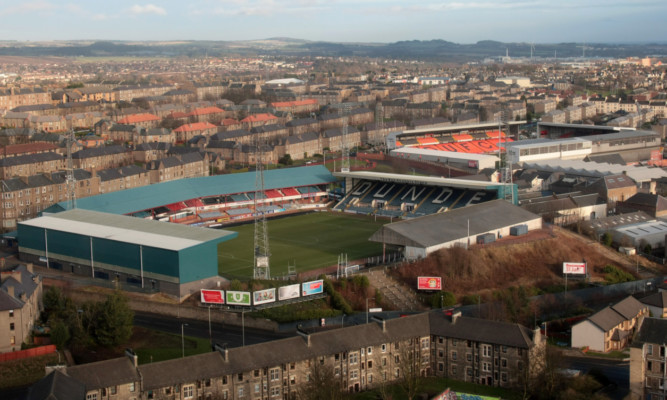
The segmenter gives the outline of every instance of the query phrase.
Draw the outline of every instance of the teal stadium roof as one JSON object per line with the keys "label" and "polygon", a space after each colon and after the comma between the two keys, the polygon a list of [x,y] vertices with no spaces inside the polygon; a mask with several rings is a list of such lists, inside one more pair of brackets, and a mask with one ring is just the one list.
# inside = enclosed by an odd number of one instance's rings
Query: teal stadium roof
{"label": "teal stadium roof", "polygon": [[[76,204],[77,208],[115,214],[127,214],[156,207],[197,198],[255,191],[255,172],[220,175],[205,177],[183,179],[134,188],[77,199]],[[336,178],[323,165],[311,166],[269,170],[264,172],[265,189],[269,190],[290,187],[324,184],[335,182]],[[47,213],[54,213],[63,211],[67,209],[67,201],[55,204],[43,211]]]}

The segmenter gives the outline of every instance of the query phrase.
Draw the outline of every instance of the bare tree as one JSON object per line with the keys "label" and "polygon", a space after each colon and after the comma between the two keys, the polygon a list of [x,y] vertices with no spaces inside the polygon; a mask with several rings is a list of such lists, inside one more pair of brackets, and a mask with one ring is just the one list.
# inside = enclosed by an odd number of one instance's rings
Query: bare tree
{"label": "bare tree", "polygon": [[415,398],[422,384],[421,367],[421,354],[419,346],[420,342],[418,338],[414,338],[409,344],[403,344],[396,356],[399,357],[398,364],[400,377],[398,375],[400,385],[405,391],[408,400]]}
{"label": "bare tree", "polygon": [[339,379],[336,378],[332,365],[323,364],[318,360],[311,360],[311,366],[307,374],[307,378],[305,383],[299,386],[297,393],[298,400],[338,400],[343,399],[343,394],[341,390]]}

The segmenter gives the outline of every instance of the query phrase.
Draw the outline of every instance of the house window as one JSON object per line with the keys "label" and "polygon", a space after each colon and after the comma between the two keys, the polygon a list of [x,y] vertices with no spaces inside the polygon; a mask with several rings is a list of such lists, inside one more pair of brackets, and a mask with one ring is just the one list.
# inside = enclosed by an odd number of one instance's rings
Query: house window
{"label": "house window", "polygon": [[358,370],[351,370],[350,373],[350,379],[358,379]]}
{"label": "house window", "polygon": [[507,373],[503,372],[501,375],[501,379],[503,382],[507,382]]}
{"label": "house window", "polygon": [[14,331],[15,327],[15,325],[12,321],[10,324],[10,331]]}
{"label": "house window", "polygon": [[243,381],[243,373],[239,373],[238,376],[238,381]]}
{"label": "house window", "polygon": [[398,378],[400,377],[400,369],[396,368],[395,371],[395,377]]}
{"label": "house window", "polygon": [[[452,357],[451,355],[452,360],[457,360],[457,353],[456,351],[452,351]],[[441,351],[441,357],[442,355],[442,349]]]}
{"label": "house window", "polygon": [[501,366],[503,367],[507,367],[507,359],[501,359]]}
{"label": "house window", "polygon": [[238,390],[238,397],[240,398],[244,397],[244,389],[243,387],[239,387]]}
{"label": "house window", "polygon": [[117,393],[117,386],[111,386],[109,389],[110,395],[116,395]]}
{"label": "house window", "polygon": [[382,344],[381,346],[381,350],[383,353],[386,352],[386,344]]}
{"label": "house window", "polygon": [[280,394],[280,387],[272,387],[271,390],[271,397],[278,397]]}
{"label": "house window", "polygon": [[370,355],[372,354],[372,347],[368,347],[367,350],[367,354]]}
{"label": "house window", "polygon": [[12,318],[14,317],[14,310],[9,310],[9,317]]}
{"label": "house window", "polygon": [[468,362],[472,362],[472,354],[468,354],[467,353],[466,358]]}
{"label": "house window", "polygon": [[452,367],[452,375],[457,375],[457,367],[458,366],[454,365]]}
{"label": "house window", "polygon": [[369,360],[367,364],[369,369],[373,368],[372,367],[372,362],[373,364],[372,360]]}
{"label": "house window", "polygon": [[356,364],[358,361],[358,353],[354,352],[356,353],[350,353],[349,356],[349,360],[350,364]]}
{"label": "house window", "polygon": [[273,381],[279,380],[279,372],[280,372],[279,368],[274,368],[269,371],[270,373],[270,380]]}
{"label": "house window", "polygon": [[258,383],[257,382],[254,386],[254,391],[255,393],[259,393],[260,391],[260,384]]}
{"label": "house window", "polygon": [[97,392],[91,392],[86,395],[86,400],[97,400]]}
{"label": "house window", "polygon": [[129,390],[130,392],[134,392],[136,390],[135,387],[135,383],[133,382],[129,384]]}

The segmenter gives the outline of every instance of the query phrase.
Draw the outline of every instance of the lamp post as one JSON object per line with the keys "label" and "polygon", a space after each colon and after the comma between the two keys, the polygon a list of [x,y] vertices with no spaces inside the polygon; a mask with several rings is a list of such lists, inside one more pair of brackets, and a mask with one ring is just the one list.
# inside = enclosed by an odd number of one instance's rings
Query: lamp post
{"label": "lamp post", "polygon": [[366,324],[370,323],[369,322],[369,311],[368,300],[370,299],[366,298]]}
{"label": "lamp post", "polygon": [[181,324],[182,338],[182,358],[184,358],[184,326],[188,326],[188,324],[187,323],[183,323]]}
{"label": "lamp post", "polygon": [[245,330],[244,319],[244,315],[245,311],[242,311],[242,345],[244,348],[245,344]]}

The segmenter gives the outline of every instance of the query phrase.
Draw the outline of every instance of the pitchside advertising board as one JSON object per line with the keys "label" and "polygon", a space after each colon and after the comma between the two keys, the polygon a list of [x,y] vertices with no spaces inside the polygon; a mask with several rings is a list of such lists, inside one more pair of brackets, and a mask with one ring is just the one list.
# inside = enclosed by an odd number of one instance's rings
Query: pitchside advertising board
{"label": "pitchside advertising board", "polygon": [[418,290],[442,290],[441,277],[418,277]]}
{"label": "pitchside advertising board", "polygon": [[306,282],[302,284],[302,292],[303,296],[305,296],[323,293],[323,280],[318,280],[316,281]]}
{"label": "pitchside advertising board", "polygon": [[201,302],[211,304],[224,304],[225,300],[224,291],[220,290],[209,290],[201,289]]}
{"label": "pitchside advertising board", "polygon": [[585,275],[586,273],[586,263],[576,262],[564,262],[563,265],[563,274],[574,275]]}
{"label": "pitchside advertising board", "polygon": [[256,291],[253,292],[253,304],[256,305],[274,302],[276,301],[275,294],[275,288],[270,288],[272,289],[268,289]]}
{"label": "pitchside advertising board", "polygon": [[251,292],[230,291],[226,291],[226,301],[228,305],[238,305],[251,306]]}

